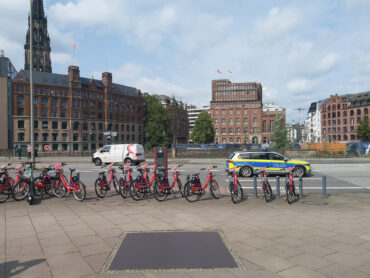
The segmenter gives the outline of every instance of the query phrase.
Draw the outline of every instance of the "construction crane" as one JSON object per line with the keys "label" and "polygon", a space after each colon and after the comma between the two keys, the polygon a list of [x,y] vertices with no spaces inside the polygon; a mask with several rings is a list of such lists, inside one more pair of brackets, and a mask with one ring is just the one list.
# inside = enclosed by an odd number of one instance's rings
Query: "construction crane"
{"label": "construction crane", "polygon": [[297,110],[298,112],[298,124],[297,137],[297,141],[300,142],[301,138],[301,125],[302,111],[306,109],[300,107],[299,108],[295,108],[292,110]]}

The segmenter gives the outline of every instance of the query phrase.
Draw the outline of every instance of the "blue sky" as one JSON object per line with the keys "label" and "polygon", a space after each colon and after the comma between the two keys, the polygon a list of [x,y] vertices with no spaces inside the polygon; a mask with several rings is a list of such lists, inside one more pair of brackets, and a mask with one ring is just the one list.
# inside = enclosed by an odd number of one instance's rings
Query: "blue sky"
{"label": "blue sky", "polygon": [[[209,103],[211,96],[211,79],[228,78],[233,82],[255,81],[262,83],[265,103],[274,103],[286,108],[288,121],[297,120],[298,114],[294,108],[303,107],[307,110],[311,102],[336,94],[355,93],[370,90],[370,0],[318,1],[284,1],[200,0],[196,1],[186,0],[169,1],[161,0],[76,0],[62,1],[44,0],[45,9],[48,19],[49,34],[51,39],[53,72],[66,74],[68,65],[73,64],[72,45],[76,43],[76,63],[80,68],[82,76],[100,78],[102,72],[107,70],[113,73],[114,82],[132,86],[148,92],[173,96],[189,104],[204,105]],[[24,45],[27,26],[28,0],[0,0],[0,47],[20,70],[24,65]],[[223,71],[222,75],[216,73],[217,69]],[[229,68],[233,73],[226,73]]]}

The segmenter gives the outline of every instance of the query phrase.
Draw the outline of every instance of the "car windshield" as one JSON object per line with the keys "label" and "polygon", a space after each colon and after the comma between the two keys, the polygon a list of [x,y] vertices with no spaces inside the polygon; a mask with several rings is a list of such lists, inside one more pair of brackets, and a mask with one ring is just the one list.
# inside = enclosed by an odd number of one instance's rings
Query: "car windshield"
{"label": "car windshield", "polygon": [[232,153],[228,156],[228,159],[232,159],[234,157],[235,153],[234,152]]}

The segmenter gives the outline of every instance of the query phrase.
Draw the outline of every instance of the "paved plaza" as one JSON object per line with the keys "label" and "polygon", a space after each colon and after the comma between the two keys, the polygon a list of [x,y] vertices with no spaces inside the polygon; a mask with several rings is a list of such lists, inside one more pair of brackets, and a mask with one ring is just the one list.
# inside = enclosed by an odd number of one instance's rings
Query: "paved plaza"
{"label": "paved plaza", "polygon": [[[289,206],[283,197],[268,203],[260,198],[249,196],[241,203],[234,205],[224,190],[224,197],[218,200],[211,199],[207,196],[195,203],[190,203],[178,196],[173,196],[161,203],[152,198],[136,202],[131,199],[124,199],[111,191],[104,200],[98,200],[90,187],[85,202],[77,202],[72,196],[60,199],[54,198],[46,198],[40,203],[30,207],[26,201],[18,202],[11,200],[0,205],[0,277],[174,277],[316,277],[370,277],[370,194],[343,194],[330,196],[323,200],[320,195],[309,195]],[[237,269],[185,270],[181,269],[161,271],[152,270],[123,272],[114,274],[105,274],[103,270],[104,264],[125,232],[175,231],[220,231],[224,236],[226,244],[237,256],[242,266]]]}

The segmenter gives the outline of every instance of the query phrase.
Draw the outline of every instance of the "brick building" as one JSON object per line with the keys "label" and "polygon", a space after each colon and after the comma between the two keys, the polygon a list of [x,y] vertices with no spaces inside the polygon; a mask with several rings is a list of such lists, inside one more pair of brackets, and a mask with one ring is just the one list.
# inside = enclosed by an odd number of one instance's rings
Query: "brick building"
{"label": "brick building", "polygon": [[280,113],[285,117],[285,110],[276,106],[270,105],[263,106],[262,99],[262,87],[260,83],[253,82],[237,83],[233,83],[226,79],[220,79],[218,80],[212,80],[212,89],[211,116],[213,120],[216,135],[215,140],[216,143],[268,143],[271,139],[274,121]]}
{"label": "brick building", "polygon": [[370,101],[370,92],[362,92],[364,93],[341,95],[343,96],[331,95],[330,98],[324,100],[320,108],[321,116],[321,142],[359,142],[360,140],[357,136],[356,130],[361,121],[365,117],[369,117]]}
{"label": "brick building", "polygon": [[[50,151],[93,151],[109,142],[103,132],[111,131],[116,132],[117,136],[112,138],[114,143],[141,143],[143,139],[143,98],[140,91],[135,88],[112,83],[112,73],[106,72],[102,73],[102,80],[98,80],[80,77],[79,66],[70,66],[66,75],[34,71],[34,110],[35,116],[34,125],[35,129],[34,136],[36,146],[40,149],[46,144],[50,145]],[[30,143],[29,120],[30,116],[29,71],[21,70],[13,80],[13,130],[14,144],[26,145]]]}
{"label": "brick building", "polygon": [[188,143],[189,135],[189,124],[187,108],[185,104],[180,101],[176,101],[176,99],[163,95],[158,95],[157,97],[160,102],[163,106],[165,108],[170,111],[171,117],[171,123],[170,130],[173,135],[173,144],[184,144]]}

